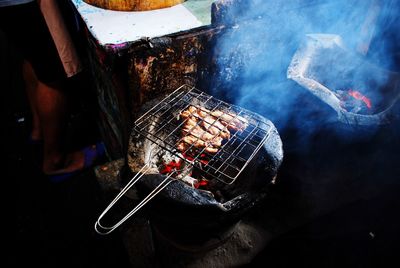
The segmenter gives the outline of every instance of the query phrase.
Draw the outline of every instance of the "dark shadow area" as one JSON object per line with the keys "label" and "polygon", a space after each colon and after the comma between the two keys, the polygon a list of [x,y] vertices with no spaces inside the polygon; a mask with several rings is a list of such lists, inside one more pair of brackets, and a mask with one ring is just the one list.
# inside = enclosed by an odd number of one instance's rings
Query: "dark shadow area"
{"label": "dark shadow area", "polygon": [[[94,172],[90,169],[79,174],[62,183],[54,184],[41,171],[42,144],[29,144],[28,139],[31,124],[30,111],[24,90],[23,80],[18,70],[18,60],[14,65],[1,64],[1,120],[2,124],[1,139],[1,146],[2,195],[5,200],[6,213],[4,217],[7,230],[4,241],[7,246],[7,255],[4,264],[8,267],[23,267],[27,265],[37,267],[128,267],[127,254],[117,233],[106,237],[99,236],[94,231],[93,225],[99,213],[99,209],[105,206],[101,191],[95,177]],[[98,121],[96,98],[90,75],[85,72],[66,82],[66,88],[72,89],[68,92],[71,102],[65,146],[71,151],[78,149],[98,141],[100,137],[97,125]],[[2,38],[1,43],[1,60],[18,58]]]}
{"label": "dark shadow area", "polygon": [[[388,188],[372,198],[356,201],[341,207],[329,213],[277,237],[246,267],[399,267],[399,261],[397,255],[399,248],[398,240],[400,236],[399,226],[400,218],[397,213],[400,205],[398,194],[400,186]],[[290,209],[279,213],[290,213]]]}
{"label": "dark shadow area", "polygon": [[[396,254],[400,248],[398,241],[400,234],[398,227],[400,223],[400,217],[398,213],[400,202],[399,194],[400,184],[398,180],[400,173],[397,157],[400,146],[399,139],[399,123],[397,119],[389,125],[377,127],[354,127],[340,123],[327,122],[322,126],[307,133],[291,128],[280,130],[285,154],[276,185],[271,188],[272,195],[255,214],[265,222],[265,228],[273,232],[278,228],[277,234],[248,267],[396,267],[400,264]],[[318,105],[305,105],[305,109],[315,110],[311,114],[318,114]]]}
{"label": "dark shadow area", "polygon": [[[6,130],[3,134],[2,140],[5,144],[6,151],[1,152],[6,154],[3,171],[3,177],[6,184],[3,189],[7,189],[8,205],[13,206],[16,219],[15,229],[16,233],[13,242],[15,248],[10,256],[11,263],[19,267],[26,265],[41,267],[127,267],[127,255],[118,234],[102,237],[94,232],[93,225],[99,213],[99,209],[105,206],[102,194],[93,171],[90,169],[75,176],[65,182],[54,184],[41,172],[41,150],[40,145],[33,145],[26,143],[29,131],[29,115],[26,109],[11,112],[8,119],[4,125]],[[72,150],[97,141],[99,137],[93,110],[87,111],[87,106],[75,104],[69,120],[68,147]],[[80,83],[79,90],[83,92],[87,89]],[[9,95],[8,101],[16,103]],[[23,100],[22,96],[17,100]]]}

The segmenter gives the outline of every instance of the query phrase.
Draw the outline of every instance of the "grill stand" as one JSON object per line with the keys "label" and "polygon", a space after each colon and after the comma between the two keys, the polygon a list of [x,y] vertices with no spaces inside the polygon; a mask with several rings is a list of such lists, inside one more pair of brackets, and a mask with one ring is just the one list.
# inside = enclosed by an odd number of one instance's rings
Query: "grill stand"
{"label": "grill stand", "polygon": [[[158,265],[176,267],[209,267],[215,264],[235,266],[248,263],[265,245],[270,238],[261,227],[266,224],[252,224],[244,220],[249,211],[267,197],[267,191],[274,180],[283,158],[282,142],[277,131],[272,122],[258,115],[215,99],[204,93],[191,88],[183,94],[183,101],[173,101],[169,104],[182,104],[182,109],[187,109],[188,105],[192,105],[193,93],[199,107],[204,107],[202,99],[209,103],[214,102],[218,105],[205,106],[206,109],[230,111],[239,116],[245,116],[250,126],[242,133],[234,133],[232,140],[240,144],[229,144],[230,140],[218,151],[230,155],[232,162],[215,160],[205,172],[215,178],[214,190],[221,191],[223,198],[217,201],[213,196],[179,181],[173,181],[158,195],[156,199],[145,206],[143,210],[137,211],[142,205],[137,206],[132,210],[127,207],[142,200],[140,196],[152,191],[163,181],[170,180],[164,175],[159,174],[159,159],[164,163],[170,163],[163,157],[177,156],[174,151],[176,139],[163,143],[156,139],[161,137],[152,132],[146,134],[138,128],[142,123],[151,122],[160,123],[164,117],[159,120],[138,120],[136,126],[131,136],[127,159],[120,160],[112,167],[100,167],[95,171],[100,183],[106,191],[110,188],[120,199],[125,211],[131,211],[128,215],[116,218],[126,220],[130,213],[137,213],[123,225],[121,221],[108,227],[101,222],[104,212],[97,223],[97,227],[107,227],[99,231],[110,232],[118,227],[128,250],[133,267],[154,267]],[[174,110],[169,119],[173,122],[180,110]],[[226,167],[235,166],[234,172],[224,172]],[[166,127],[162,122],[156,129],[161,130]],[[115,177],[103,175],[112,170]],[[161,112],[157,111],[146,115],[157,116]],[[146,174],[140,175],[147,168],[151,171]],[[153,134],[153,139],[148,139],[147,134]],[[106,182],[102,184],[102,177],[106,177]],[[167,125],[177,130],[176,125]],[[151,105],[157,109],[161,106]],[[112,207],[108,206],[105,213]],[[180,93],[179,88],[175,93]],[[123,188],[128,182],[128,187]],[[225,156],[220,159],[226,160]]]}
{"label": "grill stand", "polygon": [[[206,174],[208,178],[213,178],[224,184],[229,186],[234,183],[239,176],[249,165],[262,147],[264,149],[267,140],[275,140],[271,142],[278,145],[272,156],[282,156],[281,142],[272,123],[259,115],[239,107],[226,103],[192,87],[183,85],[167,96],[136,120],[133,129],[132,139],[136,141],[136,148],[132,150],[132,154],[143,154],[135,161],[127,161],[130,163],[134,162],[133,173],[128,182],[99,216],[94,226],[97,234],[106,235],[112,232],[128,219],[135,214],[145,205],[172,182],[189,174],[180,174],[191,170],[174,170],[166,176],[159,176],[159,160],[166,164],[165,157],[171,156],[180,158],[195,169]],[[211,154],[205,151],[207,146],[201,149],[194,148],[194,144],[189,145],[184,152],[179,152],[176,145],[181,139],[183,122],[178,119],[182,112],[190,107],[195,107],[207,112],[207,116],[214,116],[214,122],[209,124],[214,125],[221,117],[225,117],[224,122],[229,126],[233,124],[245,125],[242,130],[236,129],[224,144],[220,145],[217,153]],[[147,177],[162,178],[138,204],[113,224],[105,225],[102,220],[131,188],[141,180],[155,180]],[[237,195],[228,202],[218,203],[213,197],[209,198],[212,205],[217,206],[219,210],[228,211],[232,206],[230,201],[241,204],[242,195]],[[207,158],[207,163],[201,166],[203,155]],[[273,160],[276,169],[279,165],[281,159],[277,161]],[[192,192],[201,198],[204,193]],[[201,118],[197,124],[206,122],[205,118]],[[188,160],[184,155],[190,155],[192,159]],[[250,184],[250,180],[246,180],[246,184]],[[212,113],[221,114],[217,116]],[[197,140],[201,139],[202,134]]]}
{"label": "grill stand", "polygon": [[[257,223],[247,219],[240,220],[224,227],[218,233],[208,234],[208,239],[204,239],[201,243],[188,243],[177,238],[173,234],[160,229],[158,224],[152,221],[147,213],[138,213],[131,224],[125,224],[118,228],[119,233],[127,250],[128,256],[132,267],[167,267],[209,267],[213,264],[222,267],[228,266],[232,267],[248,263],[259,253],[272,238],[262,226],[266,226],[268,224]],[[97,179],[102,189],[106,193],[113,193],[118,192],[122,185],[123,168],[125,164],[124,158],[107,163],[102,166],[96,167],[95,171]],[[139,198],[134,188],[126,193],[127,199],[121,200],[127,202],[140,199]]]}

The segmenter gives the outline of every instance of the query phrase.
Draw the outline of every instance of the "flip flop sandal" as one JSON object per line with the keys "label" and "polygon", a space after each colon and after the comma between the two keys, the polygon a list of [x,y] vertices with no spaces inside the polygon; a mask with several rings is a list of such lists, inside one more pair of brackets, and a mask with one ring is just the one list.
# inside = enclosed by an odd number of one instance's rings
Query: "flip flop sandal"
{"label": "flip flop sandal", "polygon": [[104,143],[100,142],[93,145],[91,145],[84,148],[82,150],[84,154],[84,166],[82,169],[70,172],[63,173],[51,175],[47,175],[50,180],[50,181],[56,183],[64,181],[70,178],[79,174],[89,168],[92,167],[101,161],[105,159],[105,147]]}

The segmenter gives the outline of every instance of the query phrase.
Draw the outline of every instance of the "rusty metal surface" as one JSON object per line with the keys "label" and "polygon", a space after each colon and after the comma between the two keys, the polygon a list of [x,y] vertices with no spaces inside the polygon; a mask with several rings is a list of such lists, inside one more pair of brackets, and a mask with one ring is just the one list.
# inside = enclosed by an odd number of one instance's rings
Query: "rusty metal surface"
{"label": "rusty metal surface", "polygon": [[125,100],[127,94],[126,89],[122,86],[121,75],[115,67],[121,63],[116,60],[116,57],[108,54],[98,46],[96,44],[93,40],[89,39],[87,51],[89,62],[97,93],[97,100],[99,108],[99,117],[100,119],[98,123],[103,141],[105,142],[109,156],[113,159],[117,159],[124,156],[126,151],[127,143],[129,119],[130,114],[128,111]]}
{"label": "rusty metal surface", "polygon": [[207,79],[213,68],[212,55],[213,43],[215,39],[222,31],[223,27],[213,27],[208,26],[152,39],[142,39],[138,41],[114,45],[100,46],[87,30],[89,62],[96,86],[100,108],[100,126],[102,135],[112,159],[117,159],[126,155],[129,134],[133,119],[137,117],[139,111],[144,103],[159,96],[171,92],[182,84],[194,85]]}
{"label": "rusty metal surface", "polygon": [[163,94],[171,92],[183,84],[194,86],[203,75],[208,72],[210,64],[211,39],[220,32],[220,28],[206,28],[179,35],[180,34],[151,39],[141,45],[132,47],[129,53],[129,85],[133,98],[133,103],[132,107],[139,109],[143,103]]}

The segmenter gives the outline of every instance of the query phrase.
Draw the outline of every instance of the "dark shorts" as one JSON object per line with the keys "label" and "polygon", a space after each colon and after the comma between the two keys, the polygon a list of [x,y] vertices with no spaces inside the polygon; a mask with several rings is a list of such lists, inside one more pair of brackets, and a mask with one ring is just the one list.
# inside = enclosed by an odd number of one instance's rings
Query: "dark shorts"
{"label": "dark shorts", "polygon": [[65,79],[66,75],[53,40],[37,3],[35,1],[30,3],[0,8],[0,28],[5,34],[10,41],[22,55],[23,58],[31,63],[36,75],[41,82],[48,84],[58,83]]}

